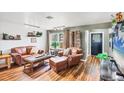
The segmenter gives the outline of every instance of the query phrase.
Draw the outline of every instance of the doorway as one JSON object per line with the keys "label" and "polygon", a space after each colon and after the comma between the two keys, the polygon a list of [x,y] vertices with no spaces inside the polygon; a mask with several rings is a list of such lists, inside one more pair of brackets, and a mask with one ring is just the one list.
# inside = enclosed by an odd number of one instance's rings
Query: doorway
{"label": "doorway", "polygon": [[104,50],[104,35],[103,37],[104,33],[100,32],[91,32],[90,37],[90,42],[91,50],[90,48],[91,52],[91,55],[96,55],[100,53],[103,53],[104,52],[103,48]]}

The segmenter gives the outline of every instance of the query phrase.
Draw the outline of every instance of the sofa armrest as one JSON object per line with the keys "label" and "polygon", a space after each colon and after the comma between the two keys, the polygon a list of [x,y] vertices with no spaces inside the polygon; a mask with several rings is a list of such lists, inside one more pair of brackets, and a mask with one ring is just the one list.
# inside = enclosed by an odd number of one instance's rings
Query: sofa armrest
{"label": "sofa armrest", "polygon": [[11,53],[11,56],[21,56],[21,54],[17,53]]}
{"label": "sofa armrest", "polygon": [[13,62],[14,62],[19,65],[22,65],[22,59],[21,54],[17,53],[11,53],[12,58]]}

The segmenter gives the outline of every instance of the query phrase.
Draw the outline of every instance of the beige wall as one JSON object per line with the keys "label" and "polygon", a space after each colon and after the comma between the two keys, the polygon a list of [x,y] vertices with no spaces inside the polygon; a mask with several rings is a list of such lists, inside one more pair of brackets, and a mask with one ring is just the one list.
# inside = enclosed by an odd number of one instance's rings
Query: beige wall
{"label": "beige wall", "polygon": [[[3,53],[7,53],[11,51],[9,50],[13,47],[24,46],[28,45],[32,45],[37,47],[41,49],[45,49],[46,45],[46,31],[44,29],[40,28],[35,28],[27,26],[26,26],[23,24],[21,24],[14,22],[3,20],[4,21],[0,21],[0,50],[3,50]],[[31,32],[29,31],[39,31],[43,32],[43,33],[42,37],[38,37],[37,39],[37,43],[31,43],[31,38],[29,37],[27,37],[27,32]],[[13,35],[17,35],[17,34],[21,35],[21,40],[2,40],[2,34],[3,32],[6,33]]]}

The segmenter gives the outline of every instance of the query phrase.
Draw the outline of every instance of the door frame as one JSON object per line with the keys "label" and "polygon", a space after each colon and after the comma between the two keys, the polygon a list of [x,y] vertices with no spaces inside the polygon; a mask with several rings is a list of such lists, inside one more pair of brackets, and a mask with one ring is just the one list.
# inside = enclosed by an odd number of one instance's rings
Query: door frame
{"label": "door frame", "polygon": [[91,34],[98,34],[96,33],[101,34],[102,34],[102,53],[104,53],[104,32],[90,32],[90,56],[91,54]]}

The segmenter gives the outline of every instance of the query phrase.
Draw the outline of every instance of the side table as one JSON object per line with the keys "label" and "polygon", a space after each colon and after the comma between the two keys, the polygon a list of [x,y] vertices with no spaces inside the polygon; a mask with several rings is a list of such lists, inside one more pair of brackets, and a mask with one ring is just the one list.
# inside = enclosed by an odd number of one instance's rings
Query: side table
{"label": "side table", "polygon": [[0,59],[5,59],[6,63],[8,67],[8,69],[11,68],[11,62],[10,61],[11,55],[7,54],[8,55],[0,55]]}

